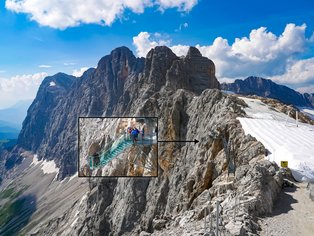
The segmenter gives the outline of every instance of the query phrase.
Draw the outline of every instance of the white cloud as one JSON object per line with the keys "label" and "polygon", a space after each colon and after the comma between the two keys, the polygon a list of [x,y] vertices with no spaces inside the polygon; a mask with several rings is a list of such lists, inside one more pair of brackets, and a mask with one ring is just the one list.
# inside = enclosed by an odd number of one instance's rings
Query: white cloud
{"label": "white cloud", "polygon": [[81,67],[83,68],[73,70],[72,75],[76,77],[81,77],[86,70],[88,70],[88,67]]}
{"label": "white cloud", "polygon": [[72,62],[64,62],[63,65],[66,66],[72,66],[77,64],[73,62]]}
{"label": "white cloud", "polygon": [[49,65],[39,65],[39,68],[51,68],[53,66]]}
{"label": "white cloud", "polygon": [[286,83],[290,84],[301,83],[305,83],[310,81],[314,81],[314,58],[308,58],[310,59],[297,60],[292,62],[288,64],[286,70],[284,74],[273,76],[269,78],[279,83]]}
{"label": "white cloud", "polygon": [[189,28],[187,27],[189,26],[187,22],[184,23],[179,25],[178,29],[175,29],[175,32],[178,32],[185,28]]}
{"label": "white cloud", "polygon": [[162,10],[170,8],[176,8],[180,11],[188,12],[197,4],[198,0],[75,0],[69,1],[51,0],[47,1],[35,0],[6,0],[5,4],[6,8],[18,13],[24,13],[29,14],[31,19],[37,22],[41,25],[61,29],[76,26],[82,23],[88,24],[91,23],[95,23],[103,25],[110,25],[118,18],[120,18],[126,9],[138,14],[143,13],[146,7],[158,6]]}
{"label": "white cloud", "polygon": [[185,11],[187,12],[191,10],[198,2],[198,0],[156,0],[157,4],[159,5],[161,9],[173,8],[177,7],[180,11]]}
{"label": "white cloud", "polygon": [[[307,48],[311,42],[305,36],[306,24],[298,26],[294,24],[287,24],[282,34],[278,36],[271,32],[267,31],[267,27],[262,27],[252,30],[249,37],[236,38],[232,44],[229,44],[228,40],[218,36],[211,45],[195,45],[203,55],[213,60],[216,66],[216,74],[218,78],[227,81],[237,78],[243,78],[251,75],[255,75],[270,78],[282,83],[295,83],[314,81],[314,67],[313,58],[301,60],[298,59]],[[151,39],[151,34],[142,31],[139,35],[133,38],[133,43],[136,47],[137,54],[142,56],[153,47],[159,45],[158,41]],[[189,46],[185,45],[171,45],[171,49],[179,56],[185,56],[188,50]]]}
{"label": "white cloud", "polygon": [[314,85],[310,85],[305,87],[300,87],[296,89],[298,92],[303,93],[314,93]]}
{"label": "white cloud", "polygon": [[162,35],[158,33],[155,33],[153,36],[147,32],[140,32],[137,36],[133,37],[133,44],[134,44],[136,48],[136,52],[139,57],[145,57],[149,50],[157,46],[164,45],[169,45],[170,43],[170,41],[168,40],[162,39]]}
{"label": "white cloud", "polygon": [[17,75],[12,77],[8,79],[2,78],[0,78],[0,107],[6,107],[14,104],[20,100],[33,99],[36,95],[38,88],[42,81],[47,75],[47,73],[43,72],[41,73],[32,74],[24,75]]}

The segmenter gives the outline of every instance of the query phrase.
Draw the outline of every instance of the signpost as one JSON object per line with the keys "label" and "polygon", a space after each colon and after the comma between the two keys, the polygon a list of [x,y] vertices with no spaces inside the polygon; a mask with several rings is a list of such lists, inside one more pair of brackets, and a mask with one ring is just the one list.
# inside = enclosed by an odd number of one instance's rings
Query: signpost
{"label": "signpost", "polygon": [[280,166],[284,168],[288,168],[288,161],[281,161],[280,164]]}

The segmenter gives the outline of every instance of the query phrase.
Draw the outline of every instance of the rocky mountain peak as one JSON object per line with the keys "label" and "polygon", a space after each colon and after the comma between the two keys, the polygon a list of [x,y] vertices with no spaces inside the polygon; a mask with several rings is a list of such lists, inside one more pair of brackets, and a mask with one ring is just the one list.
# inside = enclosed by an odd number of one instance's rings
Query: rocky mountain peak
{"label": "rocky mountain peak", "polygon": [[72,85],[76,78],[73,76],[69,75],[60,72],[52,76],[47,76],[43,81],[38,91],[39,92],[43,91],[47,86],[50,87],[57,87],[66,90],[70,89],[71,85]]}
{"label": "rocky mountain peak", "polygon": [[44,130],[47,123],[49,123],[50,117],[51,112],[56,108],[59,102],[62,98],[68,94],[77,78],[63,73],[58,73],[54,75],[46,77],[43,81],[39,88],[37,95],[32,104],[28,110],[27,115],[23,123],[23,126],[18,139],[18,144],[25,149],[30,150],[36,151],[40,146],[41,142],[45,135]]}
{"label": "rocky mountain peak", "polygon": [[[97,68],[91,68],[79,78],[60,73],[44,80],[24,122],[18,141],[18,146],[26,150],[30,150],[38,155],[39,159],[46,158],[53,159],[60,170],[59,179],[74,173],[76,169],[75,163],[77,149],[76,148],[77,120],[78,116],[104,116],[137,114],[145,101],[153,96],[166,90],[171,93],[175,92],[179,89],[184,89],[194,94],[199,95],[208,88],[219,88],[219,83],[215,76],[215,67],[212,61],[202,56],[196,48],[190,48],[189,56],[182,58],[177,57],[167,46],[157,46],[148,53],[146,58],[136,58],[128,47],[121,47],[114,49],[111,53],[100,60]],[[151,116],[151,110],[142,111]]]}
{"label": "rocky mountain peak", "polygon": [[102,58],[99,62],[97,68],[97,72],[106,75],[110,75],[115,77],[124,78],[128,76],[128,74],[132,73],[135,68],[134,67],[136,61],[136,57],[133,54],[131,50],[126,47],[119,47],[113,50],[112,50],[110,54]]}
{"label": "rocky mountain peak", "polygon": [[179,59],[168,47],[164,46],[157,46],[149,51],[145,59],[145,67],[143,76],[145,76],[141,78],[141,84],[146,83],[151,84],[151,89],[156,92],[160,90],[162,86],[164,86],[166,82],[166,74],[167,72],[170,68],[174,61]]}
{"label": "rocky mountain peak", "polygon": [[181,88],[191,91],[197,94],[199,94],[206,89],[210,88],[214,88],[219,89],[220,85],[218,81],[215,76],[215,66],[213,62],[209,59],[202,56],[198,49],[194,47],[190,47],[186,57],[174,61],[172,66],[169,71],[167,75],[167,85],[171,90],[175,90]]}
{"label": "rocky mountain peak", "polygon": [[202,57],[202,55],[199,50],[195,47],[191,47],[193,46],[189,47],[189,49],[186,56],[188,58],[198,57]]}

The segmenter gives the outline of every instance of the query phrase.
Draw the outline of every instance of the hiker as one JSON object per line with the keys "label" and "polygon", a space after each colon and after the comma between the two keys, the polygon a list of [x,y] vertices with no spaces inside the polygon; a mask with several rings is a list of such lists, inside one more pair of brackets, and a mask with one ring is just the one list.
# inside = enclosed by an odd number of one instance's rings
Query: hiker
{"label": "hiker", "polygon": [[135,136],[137,142],[138,140],[138,135],[140,132],[136,127],[135,130]]}
{"label": "hiker", "polygon": [[138,134],[141,132],[136,128],[134,128],[131,133],[132,137],[133,144],[134,143],[138,140]]}
{"label": "hiker", "polygon": [[95,153],[93,156],[93,166],[97,167],[100,163],[100,157],[99,153]]}
{"label": "hiker", "polygon": [[131,139],[133,137],[131,136],[132,128],[131,127],[128,127],[128,138]]}

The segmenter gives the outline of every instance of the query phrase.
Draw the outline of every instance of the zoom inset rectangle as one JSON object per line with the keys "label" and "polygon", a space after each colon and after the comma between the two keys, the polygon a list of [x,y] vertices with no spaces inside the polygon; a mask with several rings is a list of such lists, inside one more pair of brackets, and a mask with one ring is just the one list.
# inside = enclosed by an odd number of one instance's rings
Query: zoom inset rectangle
{"label": "zoom inset rectangle", "polygon": [[158,177],[158,144],[157,140],[158,134],[158,117],[79,117],[78,122],[78,169],[79,177]]}

